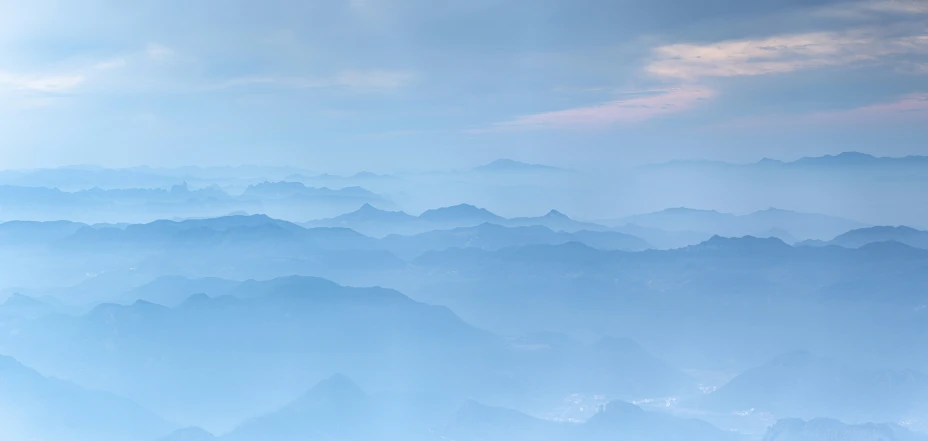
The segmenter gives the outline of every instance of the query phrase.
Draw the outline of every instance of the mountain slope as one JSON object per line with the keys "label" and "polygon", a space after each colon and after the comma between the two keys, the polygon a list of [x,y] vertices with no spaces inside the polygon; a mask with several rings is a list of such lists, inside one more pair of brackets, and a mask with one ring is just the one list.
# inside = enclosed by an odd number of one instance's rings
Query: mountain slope
{"label": "mountain slope", "polygon": [[782,418],[796,417],[801,418],[827,417],[868,421],[898,420],[928,402],[928,377],[913,371],[865,370],[844,365],[829,359],[817,357],[807,352],[793,352],[777,357],[764,365],[744,372],[716,391],[694,402],[699,407],[721,411],[742,411],[750,409],[767,412]]}
{"label": "mountain slope", "polygon": [[107,393],[85,390],[71,383],[43,376],[19,363],[10,357],[0,356],[0,407],[3,411],[0,421],[0,438],[7,440],[52,441],[117,441],[153,439],[169,431],[172,427],[156,415],[128,400]]}

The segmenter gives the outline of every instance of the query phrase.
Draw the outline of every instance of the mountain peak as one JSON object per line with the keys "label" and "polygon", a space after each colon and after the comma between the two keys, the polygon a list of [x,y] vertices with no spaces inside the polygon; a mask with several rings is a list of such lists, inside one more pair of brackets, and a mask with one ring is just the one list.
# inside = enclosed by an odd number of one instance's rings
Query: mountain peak
{"label": "mountain peak", "polygon": [[688,249],[723,250],[735,250],[740,252],[768,254],[772,252],[780,252],[793,249],[792,247],[777,237],[759,238],[754,236],[732,237],[723,237],[718,235],[714,235],[709,239],[702,243],[684,248]]}
{"label": "mountain peak", "polygon": [[568,219],[570,218],[566,215],[556,210],[552,209],[543,217],[550,218],[564,219]]}
{"label": "mountain peak", "polygon": [[755,164],[760,165],[781,165],[785,164],[783,161],[766,157],[764,157]]}
{"label": "mountain peak", "polygon": [[0,355],[0,370],[22,370],[26,369],[24,365],[14,358],[10,356]]}
{"label": "mountain peak", "polygon": [[10,307],[27,307],[42,306],[47,305],[40,300],[34,298],[26,295],[21,294],[17,292],[11,295],[3,304],[3,306]]}
{"label": "mountain peak", "polygon": [[567,171],[565,169],[558,167],[540,164],[527,163],[506,158],[501,158],[481,166],[476,167],[472,170],[479,171],[517,172],[520,171]]}
{"label": "mountain peak", "polygon": [[308,391],[300,398],[288,407],[292,410],[306,410],[323,407],[333,409],[338,408],[353,407],[365,401],[367,397],[366,393],[352,380],[347,376],[340,374],[336,374],[318,383]]}
{"label": "mountain peak", "polygon": [[818,157],[803,157],[793,162],[794,164],[833,165],[856,165],[869,163],[878,159],[880,159],[872,155],[859,152],[843,152],[835,155],[826,155]]}
{"label": "mountain peak", "polygon": [[470,220],[493,221],[501,219],[500,217],[485,209],[477,207],[473,205],[464,203],[456,205],[427,210],[418,217],[424,220],[439,221]]}

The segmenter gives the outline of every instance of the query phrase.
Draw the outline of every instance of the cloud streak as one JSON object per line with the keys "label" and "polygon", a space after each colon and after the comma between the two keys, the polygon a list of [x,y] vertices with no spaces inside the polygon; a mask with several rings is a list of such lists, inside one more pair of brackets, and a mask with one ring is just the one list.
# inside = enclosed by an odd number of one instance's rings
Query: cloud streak
{"label": "cloud streak", "polygon": [[255,86],[267,86],[300,89],[335,87],[340,87],[357,90],[389,90],[402,88],[415,80],[416,76],[412,73],[400,71],[374,70],[370,71],[344,71],[329,77],[273,76],[254,76],[234,78],[223,81],[209,88],[218,89]]}
{"label": "cloud streak", "polygon": [[645,95],[619,99],[596,105],[543,113],[522,116],[512,120],[495,124],[492,128],[475,131],[484,132],[512,130],[551,129],[570,129],[577,130],[606,128],[618,125],[639,123],[650,119],[669,115],[692,109],[700,102],[714,96],[716,91],[700,86],[685,86]]}
{"label": "cloud streak", "polygon": [[724,129],[746,130],[833,126],[850,127],[860,127],[873,126],[884,127],[899,124],[923,124],[928,121],[928,93],[918,92],[905,95],[891,101],[842,110],[824,111],[795,115],[777,115],[743,118],[712,126],[713,129]]}
{"label": "cloud streak", "polygon": [[67,75],[45,74],[27,75],[15,74],[8,72],[0,71],[0,85],[13,90],[51,93],[52,92],[62,92],[73,88],[84,82],[86,78],[82,75],[75,74]]}
{"label": "cloud streak", "polygon": [[928,35],[923,34],[888,37],[878,30],[854,30],[843,32],[818,32],[776,36],[763,39],[730,40],[711,44],[675,44],[657,47],[653,52],[654,57],[646,67],[647,72],[658,77],[692,81],[707,77],[722,77],[747,76],[783,73],[816,68],[874,62],[895,55],[928,54]]}

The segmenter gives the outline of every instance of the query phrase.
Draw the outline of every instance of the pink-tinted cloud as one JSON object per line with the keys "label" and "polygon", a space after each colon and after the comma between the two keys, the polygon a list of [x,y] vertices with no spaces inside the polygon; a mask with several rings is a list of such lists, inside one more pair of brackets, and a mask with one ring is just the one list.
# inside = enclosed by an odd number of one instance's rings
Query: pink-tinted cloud
{"label": "pink-tinted cloud", "polygon": [[478,130],[478,132],[508,130],[553,129],[595,129],[624,124],[632,124],[659,117],[686,111],[696,106],[700,101],[710,98],[716,93],[712,90],[701,86],[685,86],[647,95],[609,101],[604,104],[522,116],[512,120],[495,124],[491,129]]}
{"label": "pink-tinted cloud", "polygon": [[808,69],[879,61],[888,57],[900,55],[928,54],[928,35],[919,34],[903,36],[887,37],[879,29],[858,29],[844,32],[822,32],[782,35],[761,39],[730,40],[709,44],[677,44],[662,46],[654,49],[654,57],[646,68],[648,72],[659,77],[672,78],[691,81],[706,77],[721,77],[748,76],[790,72]]}
{"label": "pink-tinted cloud", "polygon": [[890,102],[880,103],[844,110],[816,112],[798,115],[781,115],[757,117],[739,119],[713,126],[714,129],[777,129],[789,127],[810,127],[833,126],[859,127],[873,125],[883,127],[895,124],[917,124],[928,123],[928,93],[912,93]]}

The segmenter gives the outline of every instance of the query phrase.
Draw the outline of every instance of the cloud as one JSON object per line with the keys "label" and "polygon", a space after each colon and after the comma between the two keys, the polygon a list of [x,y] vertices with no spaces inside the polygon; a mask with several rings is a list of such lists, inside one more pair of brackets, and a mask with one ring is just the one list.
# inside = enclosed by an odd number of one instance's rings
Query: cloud
{"label": "cloud", "polygon": [[912,123],[921,124],[928,122],[928,93],[917,92],[904,95],[893,100],[849,109],[814,112],[796,115],[773,115],[738,119],[713,126],[712,129],[746,129],[751,130],[764,129],[795,128],[801,126],[811,127],[834,126],[854,127],[871,126],[883,127],[898,124],[908,124]]}
{"label": "cloud", "polygon": [[822,112],[813,113],[802,119],[814,123],[822,123],[829,122],[861,124],[875,124],[916,121],[928,121],[928,93],[912,93],[890,102],[870,105],[842,111]]}
{"label": "cloud", "polygon": [[87,80],[84,76],[75,74],[73,75],[21,75],[13,74],[8,72],[0,71],[0,85],[15,90],[20,90],[38,92],[62,92],[73,88]]}
{"label": "cloud", "polygon": [[696,106],[699,102],[715,96],[715,91],[701,86],[684,86],[658,92],[618,99],[597,105],[522,116],[510,121],[495,124],[491,129],[476,130],[479,132],[510,130],[549,129],[599,129],[621,124],[632,124],[659,117],[686,111]]}
{"label": "cloud", "polygon": [[345,71],[330,77],[313,77],[261,76],[240,77],[222,81],[210,89],[256,86],[254,85],[262,85],[297,89],[337,87],[366,90],[382,90],[402,88],[414,79],[415,75],[408,72],[375,70],[373,71]]}
{"label": "cloud", "polygon": [[0,89],[39,93],[57,93],[71,91],[85,84],[90,80],[106,71],[110,71],[123,68],[127,66],[126,60],[122,58],[114,58],[56,71],[21,73],[0,70]]}
{"label": "cloud", "polygon": [[790,72],[807,69],[871,62],[895,55],[918,54],[928,54],[928,34],[887,37],[879,30],[858,30],[842,32],[818,32],[776,36],[763,39],[730,40],[711,44],[675,44],[657,47],[653,52],[654,58],[646,67],[647,72],[660,77],[692,81],[707,77],[726,77],[759,75]]}
{"label": "cloud", "polygon": [[118,69],[126,67],[127,63],[125,59],[119,58],[107,60],[96,63],[93,68],[97,70],[107,70]]}
{"label": "cloud", "polygon": [[393,89],[401,87],[405,85],[414,79],[414,75],[407,72],[385,71],[348,71],[340,73],[335,79],[336,84],[348,87],[363,89]]}
{"label": "cloud", "polygon": [[151,43],[146,48],[146,53],[148,57],[156,61],[164,61],[171,58],[175,55],[175,51],[168,47],[159,44]]}
{"label": "cloud", "polygon": [[867,18],[875,15],[886,14],[915,15],[928,14],[928,3],[923,0],[867,0],[855,2],[842,2],[826,6],[818,9],[814,14],[825,17],[848,18]]}

